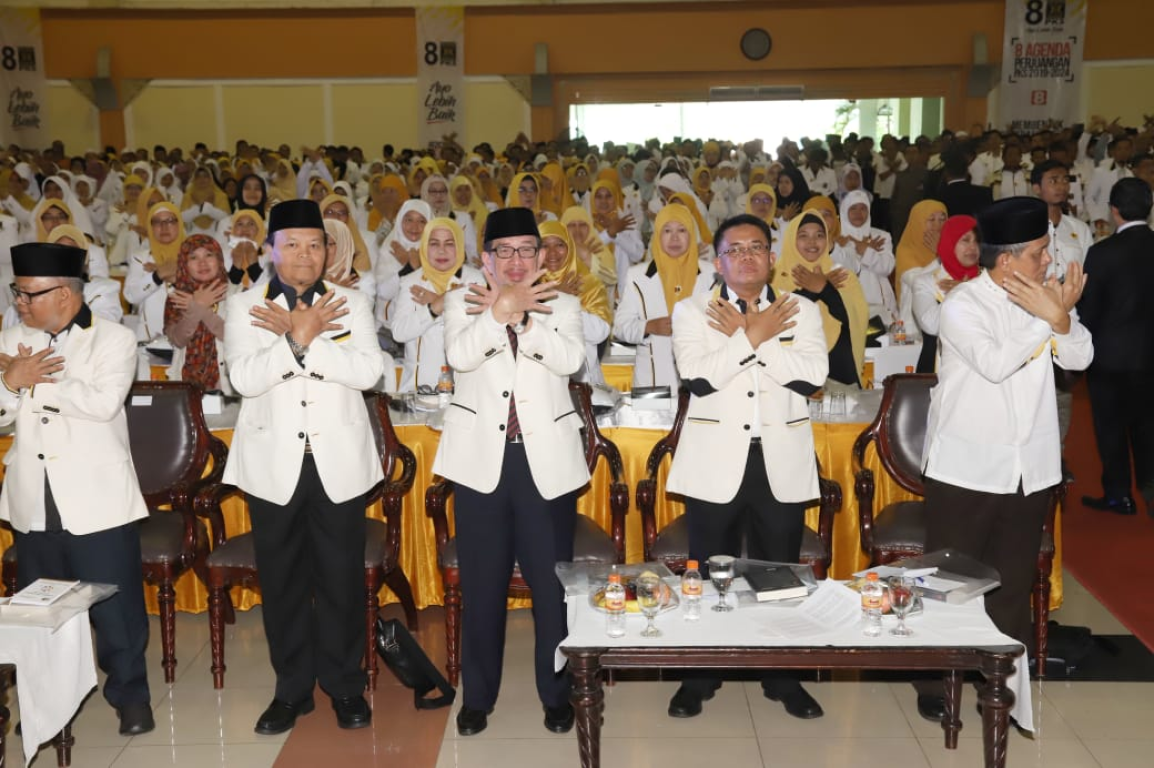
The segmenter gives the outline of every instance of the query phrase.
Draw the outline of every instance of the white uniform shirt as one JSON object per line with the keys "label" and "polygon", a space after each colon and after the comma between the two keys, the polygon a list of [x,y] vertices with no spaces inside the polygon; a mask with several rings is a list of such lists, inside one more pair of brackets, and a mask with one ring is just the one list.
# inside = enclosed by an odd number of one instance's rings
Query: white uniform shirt
{"label": "white uniform shirt", "polygon": [[1013,303],[1006,292],[985,273],[952,289],[941,306],[939,382],[932,391],[922,466],[927,477],[964,488],[996,494],[1033,493],[1061,482],[1061,455],[1052,360],[1065,370],[1084,370],[1094,358],[1091,335],[1072,310],[1070,332],[1062,336],[1053,332],[1050,325]]}
{"label": "white uniform shirt", "polygon": [[1060,278],[1064,277],[1067,265],[1074,261],[1084,266],[1086,252],[1094,241],[1091,229],[1084,221],[1064,214],[1056,227],[1051,220],[1050,227],[1050,242],[1048,249],[1053,259],[1047,270],[1047,277],[1056,275]]}

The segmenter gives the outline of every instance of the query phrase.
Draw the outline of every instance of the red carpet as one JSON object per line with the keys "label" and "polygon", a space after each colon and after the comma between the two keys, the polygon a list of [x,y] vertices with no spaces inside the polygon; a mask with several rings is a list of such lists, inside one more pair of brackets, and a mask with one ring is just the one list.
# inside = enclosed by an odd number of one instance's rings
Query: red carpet
{"label": "red carpet", "polygon": [[1149,648],[1154,652],[1154,602],[1146,592],[1152,581],[1149,564],[1154,557],[1154,521],[1148,516],[1138,495],[1139,514],[1127,517],[1085,508],[1080,502],[1083,495],[1100,496],[1102,492],[1100,481],[1101,469],[1093,433],[1089,400],[1083,378],[1076,388],[1073,420],[1066,444],[1067,461],[1076,478],[1069,490],[1063,516],[1063,558],[1065,567],[1120,621]]}

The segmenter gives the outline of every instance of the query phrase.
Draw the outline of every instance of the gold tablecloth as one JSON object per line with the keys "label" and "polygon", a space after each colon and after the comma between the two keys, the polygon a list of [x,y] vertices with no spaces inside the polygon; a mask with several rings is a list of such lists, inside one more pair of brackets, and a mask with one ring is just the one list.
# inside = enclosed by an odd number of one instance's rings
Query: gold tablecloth
{"label": "gold tablecloth", "polygon": [[[436,546],[433,527],[424,510],[424,493],[432,479],[431,468],[439,440],[439,433],[424,425],[397,425],[397,436],[414,452],[418,465],[417,478],[405,501],[402,534],[401,565],[410,580],[417,608],[442,604],[443,591],[436,563]],[[852,444],[866,425],[858,423],[818,423],[814,424],[815,445],[825,475],[840,483],[844,498],[843,508],[835,520],[831,577],[844,578],[869,564],[860,549],[856,505],[853,492]],[[642,561],[641,520],[633,499],[637,482],[645,476],[645,464],[652,446],[665,434],[659,430],[620,427],[602,429],[604,435],[618,446],[622,455],[626,482],[630,489],[630,511],[626,519],[626,550],[628,563]],[[579,511],[609,529],[609,510],[607,500],[608,472],[602,463],[579,502]],[[177,583],[177,610],[199,612],[207,610],[207,595],[203,586],[189,571]],[[878,477],[875,510],[896,501],[916,498],[889,480],[871,448],[866,461]],[[660,471],[657,521],[659,529],[684,512],[682,502],[665,498],[662,490],[669,461]],[[233,535],[249,530],[247,514],[243,502],[231,498],[223,508],[227,533]],[[1061,560],[1061,524],[1056,527],[1057,538],[1051,604],[1056,609],[1062,602]],[[260,602],[258,592],[237,587],[233,592],[234,605],[244,610]],[[0,528],[0,550],[11,544],[11,533]],[[150,611],[156,612],[155,588],[146,591]],[[818,511],[815,506],[807,515],[807,524],[816,528]],[[382,604],[397,600],[386,587],[381,592]],[[214,433],[229,444],[233,431],[221,430]],[[0,437],[0,453],[7,451],[12,437]],[[378,504],[368,515],[380,519],[382,513]],[[450,498],[449,519],[452,526],[452,502]]]}

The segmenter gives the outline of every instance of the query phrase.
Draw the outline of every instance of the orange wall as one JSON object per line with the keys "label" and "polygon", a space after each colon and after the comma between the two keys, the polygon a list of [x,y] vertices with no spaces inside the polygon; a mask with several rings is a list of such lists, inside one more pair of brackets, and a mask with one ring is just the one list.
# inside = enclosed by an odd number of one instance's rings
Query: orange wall
{"label": "orange wall", "polygon": [[[701,100],[709,84],[774,83],[803,84],[834,97],[941,96],[947,99],[946,125],[957,127],[985,121],[986,101],[965,97],[974,33],[985,33],[991,60],[1000,60],[1005,0],[881,0],[869,3],[850,0],[772,0],[768,2],[631,5],[469,7],[466,13],[466,75],[533,74],[535,43],[547,43],[554,86],[554,107],[533,109],[534,134],[547,135],[565,126],[569,102],[599,100],[597,94],[612,93],[615,100],[645,100],[667,92]],[[111,47],[113,77],[195,79],[414,77],[416,70],[414,13],[410,10],[285,11],[42,11],[47,75],[53,78],[86,78],[94,75],[97,50]],[[1154,2],[1143,0],[1090,0],[1086,52],[1087,60],[1147,58],[1153,54],[1145,33],[1154,23]],[[775,48],[766,60],[751,63],[739,53],[741,32],[756,25],[771,31]]]}

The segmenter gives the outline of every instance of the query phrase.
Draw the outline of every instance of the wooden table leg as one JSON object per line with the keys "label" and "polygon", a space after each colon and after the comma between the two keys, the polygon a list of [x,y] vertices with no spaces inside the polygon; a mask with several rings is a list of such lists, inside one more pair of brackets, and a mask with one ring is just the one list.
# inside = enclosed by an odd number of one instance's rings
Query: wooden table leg
{"label": "wooden table leg", "polygon": [[962,673],[957,669],[945,672],[944,685],[945,715],[941,723],[945,736],[945,748],[952,750],[957,748],[959,732],[963,726],[960,716],[962,685]]}
{"label": "wooden table leg", "polygon": [[71,733],[71,724],[66,724],[59,734],[52,739],[52,743],[55,748],[57,753],[58,765],[61,768],[66,768],[70,766],[71,756],[71,750],[74,745],[75,740]]}
{"label": "wooden table leg", "polygon": [[582,768],[600,768],[600,741],[604,696],[600,672],[599,653],[592,653],[569,656],[568,665],[570,675],[572,679],[571,702],[574,708],[578,735],[579,751]]}
{"label": "wooden table leg", "polygon": [[991,654],[983,659],[981,671],[985,678],[985,683],[981,688],[982,717],[985,764],[986,768],[1004,768],[1007,756],[1009,721],[1009,712],[1015,701],[1014,693],[1008,689],[1006,682],[1014,667],[1014,658],[1008,654]]}

